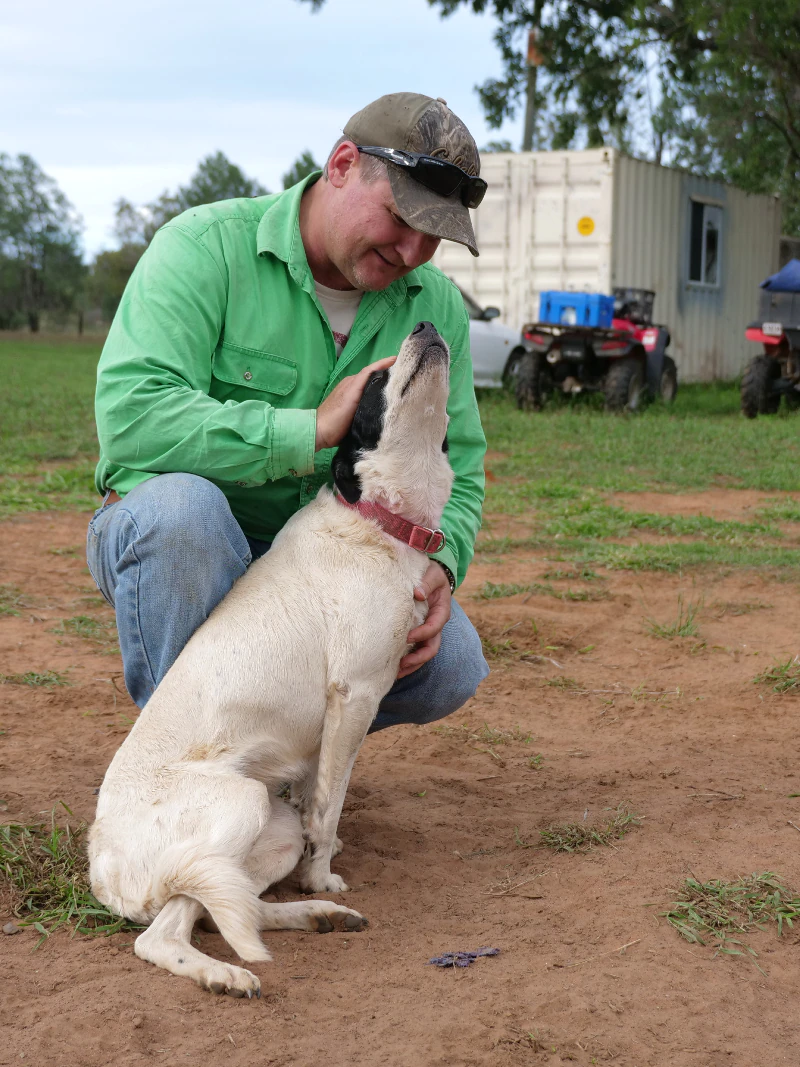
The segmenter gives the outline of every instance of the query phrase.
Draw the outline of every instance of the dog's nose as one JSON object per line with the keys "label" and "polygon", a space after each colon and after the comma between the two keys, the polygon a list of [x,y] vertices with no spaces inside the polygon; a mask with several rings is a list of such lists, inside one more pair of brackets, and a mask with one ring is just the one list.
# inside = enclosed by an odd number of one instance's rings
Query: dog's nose
{"label": "dog's nose", "polygon": [[431,322],[425,321],[421,321],[412,329],[412,335],[417,335],[426,330],[429,330],[435,332],[435,328]]}

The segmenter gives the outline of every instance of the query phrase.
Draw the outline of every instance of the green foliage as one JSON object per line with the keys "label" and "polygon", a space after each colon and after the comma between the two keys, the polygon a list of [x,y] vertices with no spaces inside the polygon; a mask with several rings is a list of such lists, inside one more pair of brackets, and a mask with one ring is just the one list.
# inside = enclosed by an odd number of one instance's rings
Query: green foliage
{"label": "green foliage", "polygon": [[23,685],[33,687],[42,687],[49,688],[65,686],[70,684],[63,673],[49,670],[39,672],[27,672],[23,674],[0,675],[0,684]]}
{"label": "green foliage", "polygon": [[49,823],[26,825],[14,823],[0,827],[0,877],[10,889],[14,901],[13,914],[21,920],[19,926],[32,926],[44,937],[62,927],[71,927],[74,934],[86,936],[108,935],[124,929],[131,930],[140,928],[112,913],[91,894],[88,882],[88,862],[84,842],[87,826],[81,823],[74,829],[56,824],[54,808]]}
{"label": "green foliage", "polygon": [[287,189],[293,186],[315,171],[322,169],[320,164],[316,162],[311,151],[307,149],[301,154],[286,173],[282,176],[283,188]]}
{"label": "green foliage", "polygon": [[68,313],[79,305],[85,273],[79,249],[80,222],[71,205],[52,178],[48,177],[30,156],[21,154],[14,159],[0,152],[0,329],[11,329],[26,326],[33,331],[38,331],[42,312]]}
{"label": "green foliage", "polygon": [[20,616],[19,608],[22,598],[21,592],[15,587],[4,585],[0,585],[0,616]]}
{"label": "green foliage", "polygon": [[771,690],[780,694],[795,690],[800,689],[800,657],[796,656],[785,662],[778,664],[758,675],[752,680],[756,684],[768,685]]}
{"label": "green foliage", "polygon": [[620,804],[612,813],[608,819],[596,824],[572,823],[553,825],[539,831],[542,845],[556,852],[586,852],[599,845],[605,846],[623,837],[642,823],[642,817],[629,810],[626,805]]}
{"label": "green foliage", "polygon": [[692,944],[706,945],[710,942],[717,950],[715,954],[756,957],[756,951],[731,934],[746,934],[765,929],[767,924],[775,923],[780,936],[786,927],[789,931],[800,916],[800,898],[790,890],[786,889],[777,875],[770,871],[733,881],[713,880],[704,883],[693,877],[687,878],[676,894],[680,896],[663,915],[671,926],[686,940]]}
{"label": "green foliage", "polygon": [[696,617],[701,606],[701,602],[684,604],[683,594],[679,594],[677,616],[673,621],[661,624],[652,618],[647,620],[648,630],[653,636],[665,639],[670,639],[674,637],[682,637],[697,636],[698,632]]}

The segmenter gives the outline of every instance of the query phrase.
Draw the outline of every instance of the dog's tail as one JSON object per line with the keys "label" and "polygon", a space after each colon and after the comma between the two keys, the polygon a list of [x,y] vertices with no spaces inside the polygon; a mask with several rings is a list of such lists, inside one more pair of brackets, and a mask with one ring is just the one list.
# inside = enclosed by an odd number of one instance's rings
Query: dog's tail
{"label": "dog's tail", "polygon": [[180,894],[185,895],[199,902],[210,914],[225,939],[244,961],[268,961],[272,958],[260,937],[261,921],[261,904],[256,887],[245,871],[227,854],[210,852],[200,846],[183,844],[169,847],[161,857],[153,879],[153,897],[159,909],[171,898]]}

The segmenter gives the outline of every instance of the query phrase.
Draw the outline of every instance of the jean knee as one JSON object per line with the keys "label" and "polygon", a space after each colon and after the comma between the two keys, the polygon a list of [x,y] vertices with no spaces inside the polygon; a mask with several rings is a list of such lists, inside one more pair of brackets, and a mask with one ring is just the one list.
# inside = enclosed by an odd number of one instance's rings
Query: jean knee
{"label": "jean knee", "polygon": [[[187,473],[163,474],[135,488],[126,498],[131,510],[137,512],[137,525],[142,529],[147,528],[150,536],[155,538],[164,549],[187,560],[206,563],[218,558],[221,545],[234,550],[246,566],[250,560],[250,550],[243,532],[234,518],[227,500],[221,489],[205,478]],[[142,496],[147,496],[149,516],[147,522],[142,522]],[[138,492],[140,500],[133,499]]]}

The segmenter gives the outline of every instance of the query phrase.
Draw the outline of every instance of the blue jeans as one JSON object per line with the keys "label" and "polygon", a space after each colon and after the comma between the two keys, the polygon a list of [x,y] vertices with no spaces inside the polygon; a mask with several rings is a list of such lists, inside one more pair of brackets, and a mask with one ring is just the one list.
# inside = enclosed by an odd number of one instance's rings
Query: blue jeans
{"label": "blue jeans", "polygon": [[[222,491],[206,479],[190,474],[163,474],[139,484],[119,502],[101,507],[90,521],[87,539],[87,563],[100,592],[115,609],[126,686],[135,703],[142,708],[189,639],[252,562],[269,549],[269,544],[247,538],[236,521]],[[474,694],[480,681],[489,673],[478,635],[459,605],[453,600],[451,616],[442,633],[442,645],[435,658],[396,683],[382,701],[372,731],[399,723],[425,724],[457,711]]]}

